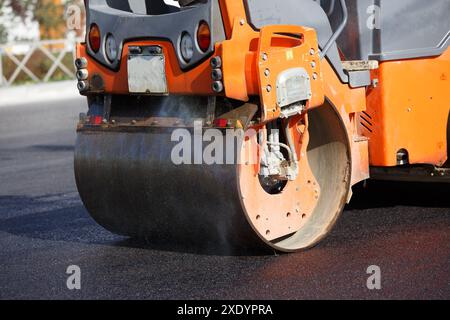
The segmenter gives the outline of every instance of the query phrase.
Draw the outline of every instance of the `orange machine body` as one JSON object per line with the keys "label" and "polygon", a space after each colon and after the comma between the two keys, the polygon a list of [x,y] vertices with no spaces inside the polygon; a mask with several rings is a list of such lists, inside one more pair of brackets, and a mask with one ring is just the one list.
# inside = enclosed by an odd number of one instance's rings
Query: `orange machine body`
{"label": "orange machine body", "polygon": [[[223,63],[224,96],[246,102],[253,96],[259,96],[261,103],[261,122],[277,118],[280,113],[272,91],[268,90],[268,86],[275,88],[276,75],[281,71],[296,66],[302,66],[316,79],[312,80],[312,96],[306,108],[320,107],[326,99],[339,113],[346,128],[352,155],[352,184],[369,178],[369,166],[397,166],[396,154],[399,149],[407,149],[411,164],[419,163],[440,166],[447,160],[447,137],[450,96],[450,51],[439,57],[385,62],[380,63],[379,69],[372,72],[372,79],[378,79],[378,86],[374,87],[353,89],[347,84],[342,83],[326,59],[320,60],[316,33],[313,29],[295,26],[269,26],[256,31],[248,23],[243,2],[234,0],[219,0],[226,37],[225,41],[215,44],[215,55],[221,56]],[[213,95],[210,62],[205,60],[192,69],[183,72],[179,66],[174,48],[170,42],[158,40],[128,42],[124,45],[120,67],[115,71],[108,69],[88,56],[85,44],[78,44],[77,56],[88,59],[89,82],[93,83],[93,77],[99,77],[100,81],[92,86],[92,91],[116,94],[128,94],[127,57],[128,47],[132,45],[158,45],[162,47],[166,60],[166,75],[169,94],[186,95]],[[264,75],[267,68],[272,76]]]}
{"label": "orange machine body", "polygon": [[410,164],[429,164],[441,166],[447,161],[447,134],[450,110],[450,50],[438,57],[385,62],[381,63],[379,68],[373,77],[379,78],[379,86],[369,89],[367,93],[367,111],[360,114],[361,132],[370,139],[370,163],[374,166],[397,166],[396,154],[400,149],[404,149],[408,152]]}

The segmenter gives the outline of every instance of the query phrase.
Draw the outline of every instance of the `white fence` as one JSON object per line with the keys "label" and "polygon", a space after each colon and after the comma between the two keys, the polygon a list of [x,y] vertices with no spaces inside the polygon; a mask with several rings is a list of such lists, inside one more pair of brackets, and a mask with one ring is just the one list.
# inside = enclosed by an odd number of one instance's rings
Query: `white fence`
{"label": "white fence", "polygon": [[[61,70],[66,77],[71,78],[75,78],[75,70],[73,66],[69,67],[62,62],[68,53],[72,55],[72,62],[75,58],[76,43],[82,39],[62,39],[60,40],[47,40],[35,42],[18,42],[0,45],[0,87],[5,87],[17,84],[18,78],[21,73],[25,73],[32,82],[39,83],[50,81],[57,70]],[[50,63],[48,69],[44,71],[44,74],[36,74],[36,71],[33,72],[27,65],[33,57],[35,53],[41,51],[45,57]],[[6,60],[10,60],[9,65],[9,71],[6,75],[5,64]],[[11,64],[13,67],[11,70]]]}

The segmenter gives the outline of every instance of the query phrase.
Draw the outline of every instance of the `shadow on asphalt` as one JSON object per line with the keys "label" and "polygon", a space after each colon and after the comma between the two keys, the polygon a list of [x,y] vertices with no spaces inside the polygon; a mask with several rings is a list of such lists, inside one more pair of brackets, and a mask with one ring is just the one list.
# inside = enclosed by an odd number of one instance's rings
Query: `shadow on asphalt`
{"label": "shadow on asphalt", "polygon": [[226,248],[212,244],[206,246],[192,245],[181,243],[163,243],[156,240],[148,241],[140,239],[128,238],[116,243],[116,245],[124,247],[130,247],[140,249],[147,249],[159,251],[167,251],[180,253],[197,254],[209,256],[272,256],[278,254],[272,250],[268,250],[245,248],[232,248],[230,247]]}
{"label": "shadow on asphalt", "polygon": [[[59,208],[54,208],[54,203],[47,201],[42,201],[42,197],[32,198],[24,196],[0,196],[0,230],[16,235],[45,240],[92,243],[99,240],[90,233],[94,227],[103,236],[106,231],[102,232],[103,228],[97,227],[95,223],[85,210],[81,203],[75,206]],[[4,219],[2,215],[8,215],[12,217]]]}
{"label": "shadow on asphalt", "polygon": [[[23,196],[0,196],[0,230],[17,236],[44,240],[106,245],[118,247],[187,253],[206,255],[241,256],[261,256],[274,255],[273,251],[245,249],[235,250],[231,248],[217,247],[212,244],[202,247],[181,243],[160,243],[156,241],[148,242],[144,240],[114,235],[100,226],[91,218],[82,204],[68,207],[54,209],[55,203],[51,203],[46,197],[39,197],[35,198]],[[59,196],[50,196],[56,200]],[[6,214],[10,218],[3,218]]]}
{"label": "shadow on asphalt", "polygon": [[[349,241],[363,241],[368,237],[384,236],[399,229],[406,230],[410,227],[415,228],[430,228],[449,224],[449,215],[435,210],[423,210],[419,208],[450,208],[449,186],[444,184],[426,184],[382,182],[370,182],[367,188],[357,187],[352,202],[347,207],[331,234],[317,246],[323,249],[347,245]],[[225,256],[263,256],[274,255],[274,251],[258,251],[247,249],[237,251],[230,248],[218,248],[211,244],[205,247],[191,246],[182,243],[174,244],[150,242],[118,236],[112,234],[95,223],[79,200],[75,199],[73,205],[58,207],[59,199],[58,194],[47,197],[32,198],[24,196],[0,196],[0,230],[18,236],[45,240],[107,245],[111,246],[206,255]],[[391,207],[412,207],[408,210],[383,210]]]}
{"label": "shadow on asphalt", "polygon": [[347,209],[357,209],[386,208],[398,206],[408,206],[434,208],[450,208],[450,184],[442,183],[427,183],[405,182],[396,182],[368,180],[364,187],[364,183],[359,184],[354,187],[354,195]]}
{"label": "shadow on asphalt", "polygon": [[36,150],[52,152],[61,152],[74,151],[74,145],[34,145],[29,148]]}

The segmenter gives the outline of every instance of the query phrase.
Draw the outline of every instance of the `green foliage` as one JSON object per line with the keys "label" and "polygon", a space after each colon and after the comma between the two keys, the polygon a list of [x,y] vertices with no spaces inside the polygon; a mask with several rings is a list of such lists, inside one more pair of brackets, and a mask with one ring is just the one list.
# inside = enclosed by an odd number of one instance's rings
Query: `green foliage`
{"label": "green foliage", "polygon": [[59,31],[65,28],[64,6],[56,3],[50,0],[39,0],[36,4],[33,12],[35,20],[39,23],[41,30],[41,38],[46,39],[51,38],[51,31]]}
{"label": "green foliage", "polygon": [[[24,20],[29,12],[31,12],[33,3],[40,0],[0,0],[0,16],[4,15],[3,9],[7,7],[11,9],[14,16],[20,18]],[[8,31],[4,25],[0,25],[0,43],[6,42],[8,35]]]}
{"label": "green foliage", "polygon": [[8,36],[6,28],[2,25],[0,25],[0,44],[6,43],[7,42],[7,38]]}
{"label": "green foliage", "polygon": [[73,0],[65,1],[63,5],[60,1],[46,0],[0,0],[0,10],[6,5],[10,6],[15,16],[24,19],[28,16],[31,16],[33,20],[39,23],[42,39],[59,38],[64,36],[66,29],[66,23],[64,15],[66,6],[73,4],[80,4],[80,0]]}
{"label": "green foliage", "polygon": [[9,1],[9,4],[12,9],[14,14],[17,16],[24,18],[29,10],[32,9],[33,4],[36,2],[40,2],[40,0],[5,0],[0,0],[0,8],[2,7],[3,3],[5,3]]}

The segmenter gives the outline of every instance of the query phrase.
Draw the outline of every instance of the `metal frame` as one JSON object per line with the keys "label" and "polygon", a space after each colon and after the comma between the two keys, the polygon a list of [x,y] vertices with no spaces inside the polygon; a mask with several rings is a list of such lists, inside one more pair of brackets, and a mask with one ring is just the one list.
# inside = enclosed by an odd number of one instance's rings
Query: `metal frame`
{"label": "metal frame", "polygon": [[[186,69],[194,66],[212,54],[214,47],[214,43],[225,40],[219,5],[217,0],[208,0],[207,2],[183,8],[175,12],[158,15],[144,15],[113,8],[108,5],[106,0],[92,0],[88,2],[86,25],[89,27],[93,23],[98,25],[101,33],[102,43],[105,43],[106,35],[113,34],[118,45],[118,51],[122,53],[125,42],[140,39],[162,39],[169,40],[175,49],[179,63],[182,69]],[[212,39],[210,48],[206,52],[202,52],[198,46],[194,46],[194,57],[188,62],[184,61],[179,50],[179,44],[181,36],[184,32],[189,33],[195,40],[198,24],[201,20],[208,23],[212,31]],[[111,62],[107,60],[104,46],[96,53],[91,50],[88,44],[88,53],[99,62],[110,69],[117,70],[120,65],[120,60],[121,54],[119,54],[119,58]]]}
{"label": "metal frame", "polygon": [[316,29],[320,49],[327,53],[320,56],[327,59],[343,83],[348,83],[349,79],[347,74],[343,70],[336,42],[334,39],[334,33],[330,24],[330,21],[326,13],[316,0],[284,0],[284,2],[280,2],[269,0],[244,0],[248,20],[253,29],[258,30],[267,25],[275,25],[279,24],[304,26]]}
{"label": "metal frame", "polygon": [[[348,20],[348,12],[345,0],[340,0],[341,8],[343,16],[342,21],[339,26],[328,41],[320,54],[322,59],[325,57],[331,47],[336,41],[339,36],[340,36],[347,24]],[[334,8],[334,0],[333,2],[333,10]]]}

